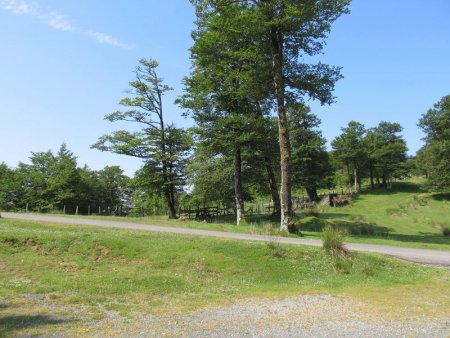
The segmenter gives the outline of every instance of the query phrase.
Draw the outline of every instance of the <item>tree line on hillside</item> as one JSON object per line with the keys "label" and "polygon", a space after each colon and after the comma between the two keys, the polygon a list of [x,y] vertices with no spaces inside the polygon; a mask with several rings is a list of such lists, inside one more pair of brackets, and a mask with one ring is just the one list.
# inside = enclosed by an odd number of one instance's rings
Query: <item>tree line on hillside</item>
{"label": "tree line on hillside", "polygon": [[[167,127],[167,167],[172,175],[164,183],[163,168],[152,155],[161,156],[149,152],[144,164],[132,178],[126,176],[119,166],[108,166],[101,170],[92,170],[87,166],[79,167],[73,153],[63,143],[55,154],[51,151],[30,153],[29,164],[21,163],[14,169],[0,163],[0,208],[4,210],[63,211],[74,213],[77,206],[80,213],[105,214],[165,214],[176,217],[176,210],[181,204],[193,206],[215,203],[236,211],[234,167],[231,154],[213,153],[214,147],[199,141],[199,126],[186,130],[180,130],[174,127]],[[287,109],[288,123],[292,148],[292,171],[294,192],[299,195],[305,191],[311,201],[318,201],[318,190],[349,187],[358,190],[364,182],[372,188],[390,188],[393,180],[415,175],[427,176],[429,188],[435,191],[450,192],[450,145],[448,131],[450,127],[450,96],[445,96],[419,120],[419,126],[426,132],[425,143],[414,158],[406,156],[406,143],[401,135],[402,128],[398,123],[380,122],[377,127],[366,128],[359,122],[351,121],[331,143],[332,150],[328,152],[325,146],[326,142],[319,129],[320,121],[305,104]],[[279,152],[276,146],[277,134],[277,121],[273,118],[266,118],[263,124],[248,124],[248,130],[253,132],[242,152],[242,192],[244,201],[249,202],[262,198],[271,198],[274,214],[279,213],[278,187],[280,180],[280,172],[276,165]],[[170,208],[168,194],[165,184],[172,184],[174,214]],[[92,147],[100,147],[98,142]]]}
{"label": "tree line on hillside", "polygon": [[[348,11],[349,0],[286,1],[282,0],[191,0],[196,10],[196,27],[192,34],[194,43],[191,48],[192,72],[183,81],[185,92],[175,101],[196,124],[187,131],[166,121],[164,96],[170,89],[157,72],[158,62],[141,58],[127,96],[119,102],[124,109],[106,115],[105,120],[127,122],[139,127],[133,131],[121,130],[100,137],[91,148],[141,158],[144,164],[133,179],[126,179],[120,201],[134,206],[149,207],[148,201],[159,205],[164,204],[170,218],[175,218],[177,207],[182,203],[200,204],[215,202],[235,210],[237,224],[245,222],[245,203],[261,196],[271,196],[274,214],[280,216],[280,230],[296,232],[291,194],[304,190],[311,200],[318,200],[318,189],[349,186],[359,189],[365,181],[372,186],[390,188],[393,180],[407,176],[413,169],[426,175],[434,188],[449,189],[448,97],[444,98],[420,120],[419,126],[427,133],[426,144],[414,161],[407,158],[405,141],[401,135],[402,128],[398,123],[382,121],[378,126],[369,128],[352,120],[331,143],[332,151],[326,151],[326,142],[319,129],[320,121],[305,103],[307,97],[328,105],[335,101],[333,94],[334,85],[342,77],[340,68],[320,63],[311,63],[312,57],[321,53],[333,22]],[[22,203],[33,199],[59,208],[76,195],[84,202],[81,186],[88,168],[72,170],[75,174],[60,175],[68,182],[80,182],[74,193],[64,191],[65,185],[46,173],[32,153],[31,166],[45,178],[47,186],[36,181],[38,194],[32,198],[10,200],[11,190],[1,183],[1,203]],[[25,165],[21,164],[16,170],[2,166],[2,175],[13,175]],[[45,155],[62,161],[60,153]],[[67,162],[76,163],[71,154]],[[100,171],[90,176],[102,176]]]}

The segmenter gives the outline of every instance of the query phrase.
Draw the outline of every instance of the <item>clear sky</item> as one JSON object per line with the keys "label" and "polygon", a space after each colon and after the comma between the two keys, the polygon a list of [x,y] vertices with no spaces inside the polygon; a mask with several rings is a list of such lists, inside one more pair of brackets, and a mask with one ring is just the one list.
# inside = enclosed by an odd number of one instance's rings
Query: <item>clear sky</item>
{"label": "clear sky", "polygon": [[[110,0],[106,1],[78,0],[0,0],[0,161],[14,167],[21,161],[27,162],[31,152],[51,150],[56,151],[64,141],[78,158],[79,165],[85,164],[94,169],[100,169],[107,165],[119,165],[130,175],[141,166],[141,160],[92,150],[88,147],[102,135],[118,129],[131,126],[104,121],[103,116],[120,108],[117,103],[124,96],[129,82],[134,79],[133,70],[141,57],[154,58],[160,62],[159,74],[175,90],[166,96],[166,120],[175,122],[179,126],[190,126],[192,122],[181,117],[181,109],[171,103],[182,91],[181,79],[189,73],[190,64],[188,48],[192,45],[190,33],[193,28],[194,12],[188,0]],[[450,0],[353,0],[350,14],[340,18],[334,25],[323,54],[317,60],[342,67],[345,78],[338,83],[335,92],[337,103],[322,107],[314,102],[308,102],[321,120],[324,135],[330,142],[350,120],[356,120],[368,127],[376,126],[381,120],[398,122],[405,128],[403,133],[411,155],[422,145],[422,135],[416,125],[421,115],[443,96],[450,94]]]}

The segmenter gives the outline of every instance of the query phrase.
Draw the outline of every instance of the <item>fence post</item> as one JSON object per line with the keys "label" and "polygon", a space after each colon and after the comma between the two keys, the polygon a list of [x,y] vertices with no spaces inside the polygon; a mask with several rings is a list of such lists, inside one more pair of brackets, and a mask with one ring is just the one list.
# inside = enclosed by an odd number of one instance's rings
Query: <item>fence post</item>
{"label": "fence post", "polygon": [[76,206],[76,210],[75,214],[78,215],[78,205]]}
{"label": "fence post", "polygon": [[63,208],[63,214],[67,213],[66,212],[66,205],[64,205]]}

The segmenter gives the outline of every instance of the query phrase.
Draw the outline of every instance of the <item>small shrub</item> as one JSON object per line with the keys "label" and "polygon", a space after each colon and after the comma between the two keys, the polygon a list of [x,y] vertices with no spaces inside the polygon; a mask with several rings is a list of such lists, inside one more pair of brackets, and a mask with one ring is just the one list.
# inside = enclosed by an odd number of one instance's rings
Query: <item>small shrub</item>
{"label": "small shrub", "polygon": [[435,223],[434,226],[438,229],[440,230],[444,237],[449,237],[450,235],[450,227],[445,225],[441,223]]}
{"label": "small shrub", "polygon": [[323,240],[323,248],[327,254],[332,257],[339,258],[346,258],[350,255],[344,244],[344,236],[347,234],[342,229],[338,228],[334,228],[328,224],[324,229],[322,234]]}
{"label": "small shrub", "polygon": [[269,240],[271,241],[266,242],[267,247],[272,251],[272,255],[277,258],[281,258],[285,256],[286,254],[285,250],[284,250],[279,241],[273,240]]}

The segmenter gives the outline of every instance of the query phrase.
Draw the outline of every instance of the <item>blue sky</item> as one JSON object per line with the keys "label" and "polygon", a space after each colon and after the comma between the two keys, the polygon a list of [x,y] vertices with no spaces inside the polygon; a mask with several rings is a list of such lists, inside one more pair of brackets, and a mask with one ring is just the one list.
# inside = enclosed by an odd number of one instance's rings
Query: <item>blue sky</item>
{"label": "blue sky", "polygon": [[[82,0],[0,0],[0,40],[2,44],[0,58],[0,161],[14,167],[19,161],[27,162],[31,151],[57,150],[64,141],[77,157],[80,165],[87,164],[94,169],[100,169],[107,165],[119,165],[130,175],[141,166],[140,160],[89,149],[99,136],[117,129],[130,126],[104,121],[103,116],[118,109],[117,102],[124,97],[128,82],[134,79],[133,70],[139,58],[156,58],[160,63],[159,73],[175,90],[166,96],[166,119],[180,126],[189,126],[192,122],[181,117],[181,110],[171,103],[182,91],[181,79],[189,73],[190,63],[188,49],[191,45],[190,33],[193,28],[194,12],[188,0],[120,0],[99,1]],[[321,120],[324,135],[330,142],[350,120],[356,120],[370,127],[377,125],[381,120],[399,122],[404,128],[403,134],[412,155],[422,145],[421,134],[416,125],[421,115],[443,96],[450,94],[450,19],[450,2],[446,0],[353,0],[350,14],[340,18],[333,27],[323,55],[317,56],[316,60],[343,67],[344,79],[337,84],[335,93],[338,103],[323,107],[314,102],[308,102]]]}

